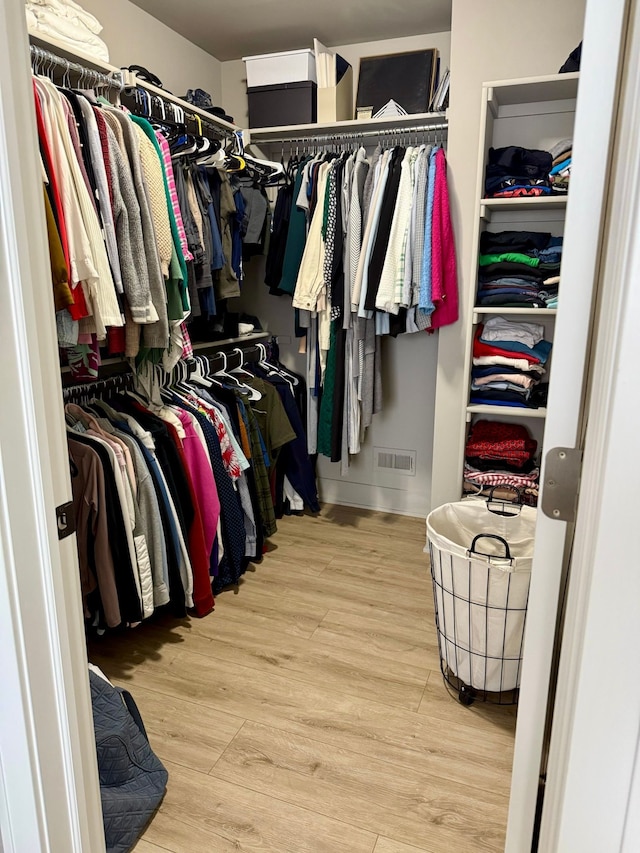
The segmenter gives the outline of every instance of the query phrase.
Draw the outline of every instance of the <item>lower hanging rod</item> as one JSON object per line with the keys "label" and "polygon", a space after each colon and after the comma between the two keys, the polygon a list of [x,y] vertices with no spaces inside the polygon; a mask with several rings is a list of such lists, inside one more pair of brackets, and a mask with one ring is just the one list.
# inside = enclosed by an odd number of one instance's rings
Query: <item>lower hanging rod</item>
{"label": "lower hanging rod", "polygon": [[251,142],[258,145],[296,143],[306,142],[315,143],[328,143],[338,139],[349,139],[358,140],[364,138],[377,138],[393,136],[407,136],[432,132],[445,132],[449,129],[447,123],[413,126],[408,124],[403,126],[396,126],[363,131],[345,129],[334,133],[320,132],[316,134],[306,129],[298,135],[293,133],[289,136],[276,138],[268,137],[261,138],[260,133],[252,134]]}

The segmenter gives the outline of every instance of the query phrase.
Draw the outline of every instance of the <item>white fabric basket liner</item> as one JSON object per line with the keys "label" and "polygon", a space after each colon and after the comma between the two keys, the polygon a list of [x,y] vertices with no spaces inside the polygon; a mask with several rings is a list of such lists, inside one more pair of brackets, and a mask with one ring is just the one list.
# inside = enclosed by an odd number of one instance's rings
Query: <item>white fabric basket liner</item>
{"label": "white fabric basket liner", "polygon": [[[523,506],[517,516],[503,516],[490,512],[485,501],[470,500],[445,505],[433,511],[427,519],[427,527],[440,651],[443,662],[456,677],[472,688],[493,692],[509,691],[519,687],[524,630],[533,553],[536,510]],[[477,542],[476,549],[492,556],[468,553],[474,538],[481,534],[498,535],[508,543],[512,560],[504,559],[504,545],[495,540],[482,538]]]}

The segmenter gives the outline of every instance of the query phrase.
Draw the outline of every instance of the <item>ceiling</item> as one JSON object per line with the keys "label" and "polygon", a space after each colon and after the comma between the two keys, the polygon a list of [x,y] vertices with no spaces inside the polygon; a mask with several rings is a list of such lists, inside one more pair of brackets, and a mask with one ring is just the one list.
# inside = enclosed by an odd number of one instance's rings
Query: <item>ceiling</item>
{"label": "ceiling", "polygon": [[135,4],[222,61],[237,59],[248,55],[313,47],[313,37],[330,46],[451,30],[451,0],[301,0],[237,0],[222,2],[202,0],[134,0]]}

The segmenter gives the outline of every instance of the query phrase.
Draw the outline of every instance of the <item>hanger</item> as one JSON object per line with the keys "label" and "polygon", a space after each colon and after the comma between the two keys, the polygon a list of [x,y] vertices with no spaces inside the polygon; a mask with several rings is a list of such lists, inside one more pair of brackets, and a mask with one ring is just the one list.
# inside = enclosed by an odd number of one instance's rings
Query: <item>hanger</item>
{"label": "hanger", "polygon": [[254,179],[260,182],[269,182],[284,176],[284,169],[282,164],[271,161],[257,159],[245,154],[244,157],[247,169]]}
{"label": "hanger", "polygon": [[208,377],[208,362],[203,356],[195,356],[190,363],[190,374],[189,381],[206,388],[212,387],[213,383]]}
{"label": "hanger", "polygon": [[267,370],[273,366],[268,362],[266,346],[262,343],[257,343],[256,346],[260,352],[261,356],[258,363],[262,369]]}
{"label": "hanger", "polygon": [[232,173],[243,171],[247,168],[246,160],[240,155],[231,154],[226,157],[223,166],[225,171]]}
{"label": "hanger", "polygon": [[262,399],[262,394],[249,386],[242,383],[227,370],[228,366],[228,360],[226,354],[220,351],[217,355],[224,360],[223,368],[215,371],[216,375],[224,377],[231,384],[249,395],[249,398],[253,401],[257,401]]}
{"label": "hanger", "polygon": [[279,362],[275,364],[269,361],[266,348],[264,344],[258,342],[257,346],[262,355],[259,365],[268,375],[277,375],[287,382],[292,392],[295,386],[299,385],[299,379],[285,368]]}
{"label": "hanger", "polygon": [[218,140],[212,146],[209,156],[207,156],[201,159],[199,158],[197,162],[203,166],[212,166],[216,168],[222,168],[226,159],[226,153]]}
{"label": "hanger", "polygon": [[253,374],[249,373],[248,371],[244,370],[244,358],[245,354],[243,350],[239,348],[235,348],[232,352],[232,354],[239,354],[240,362],[238,366],[232,369],[231,373],[238,375],[243,375],[249,378],[254,378]]}
{"label": "hanger", "polygon": [[175,366],[171,374],[171,381],[169,387],[170,390],[184,394],[189,394],[193,392],[188,383],[190,371],[190,367],[188,363],[181,359]]}

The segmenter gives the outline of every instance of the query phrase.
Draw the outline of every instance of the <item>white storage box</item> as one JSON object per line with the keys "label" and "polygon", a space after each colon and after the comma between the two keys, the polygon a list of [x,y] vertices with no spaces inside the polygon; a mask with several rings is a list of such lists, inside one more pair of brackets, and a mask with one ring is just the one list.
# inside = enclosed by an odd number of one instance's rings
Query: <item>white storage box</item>
{"label": "white storage box", "polygon": [[297,82],[310,81],[317,83],[315,56],[314,51],[307,49],[299,50],[252,56],[242,58],[246,65],[247,88]]}

